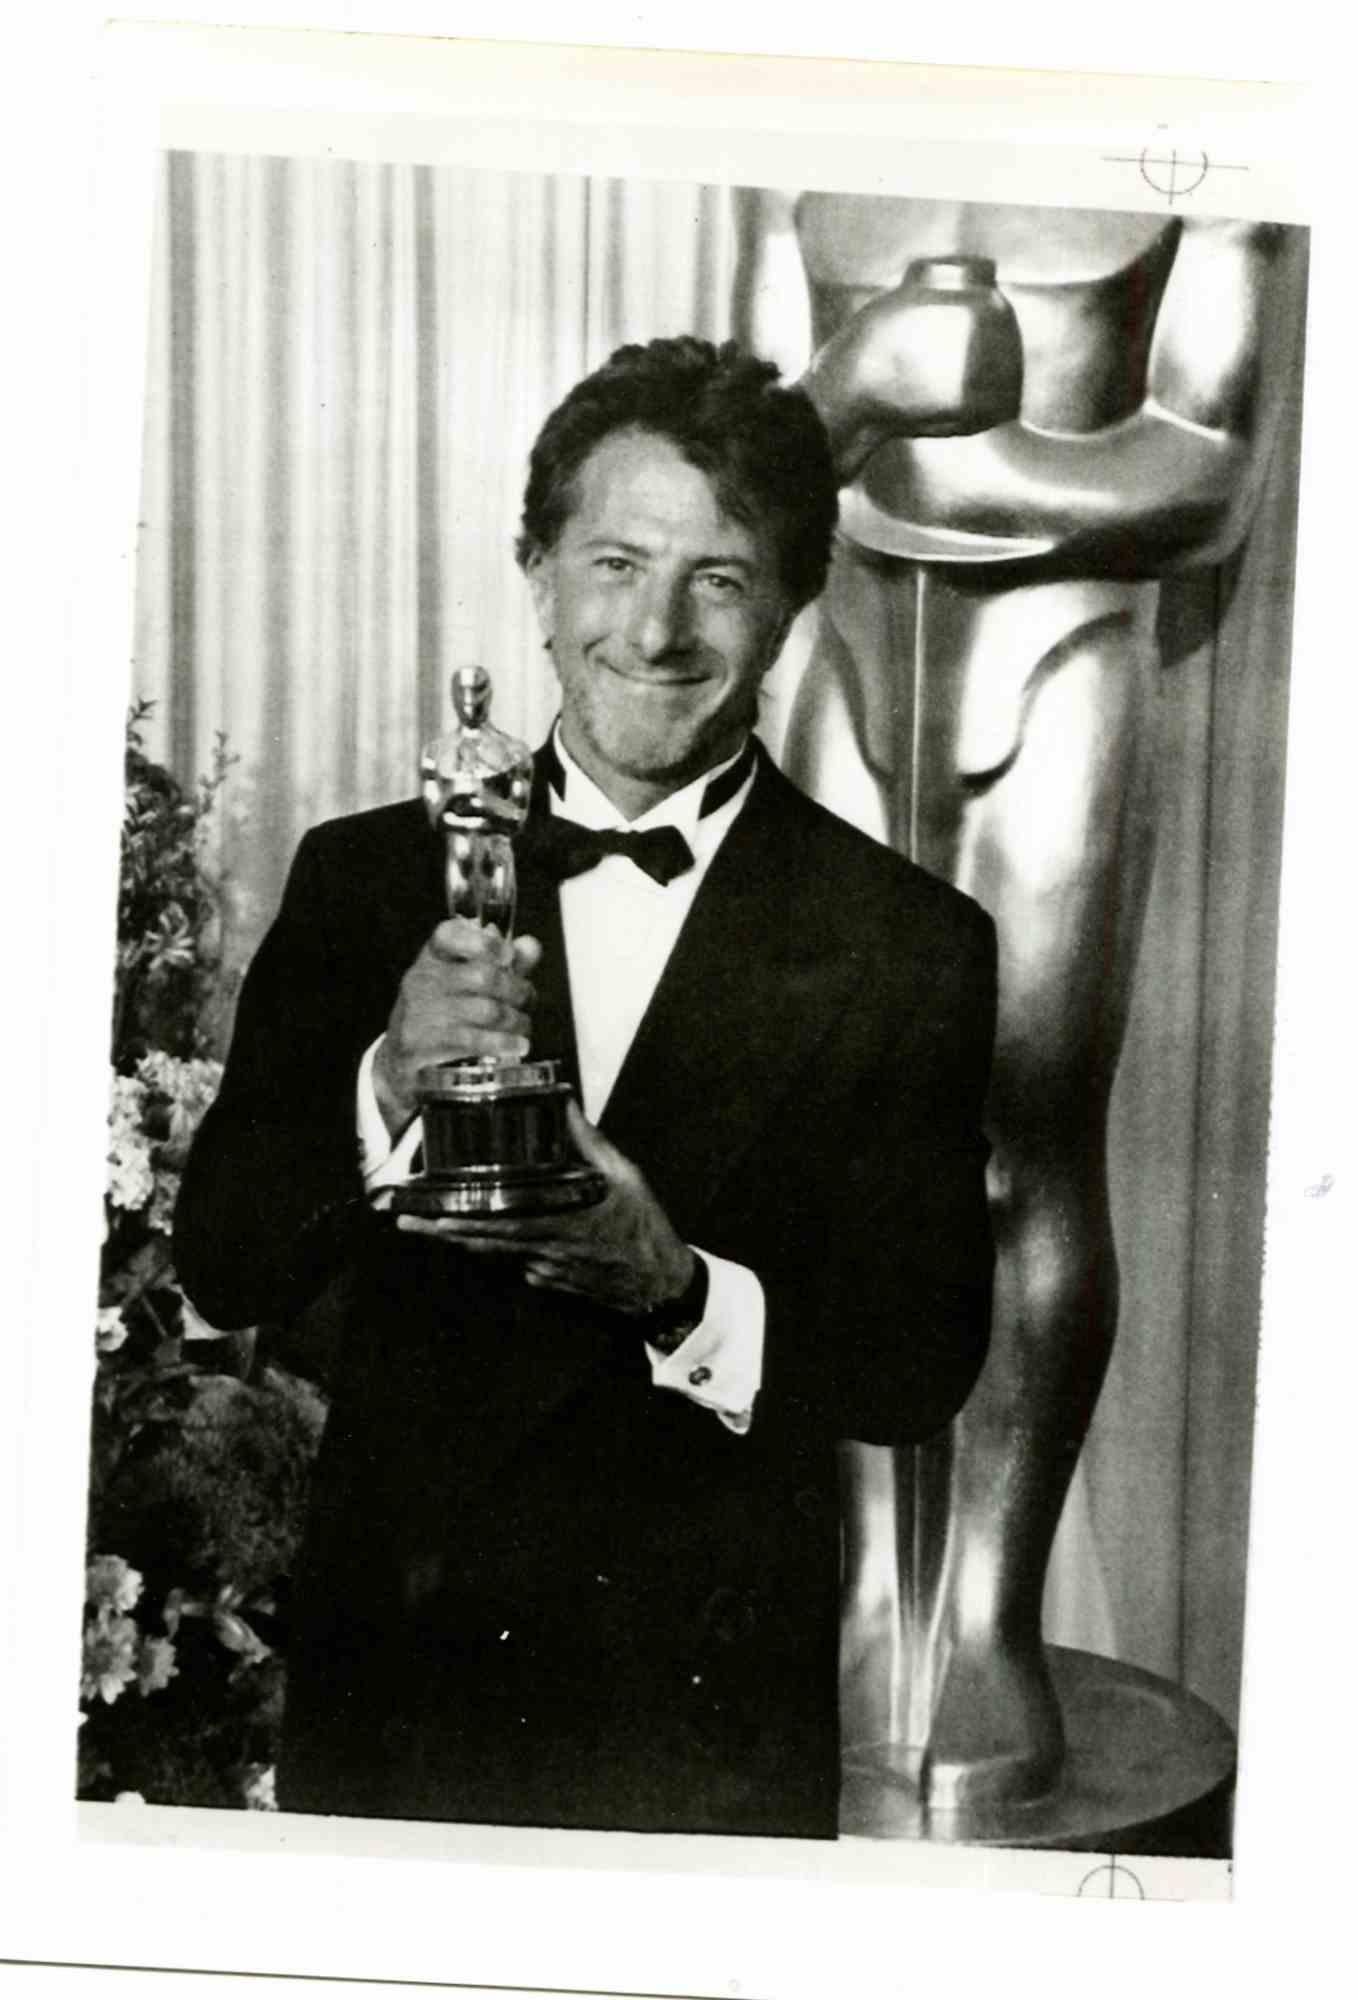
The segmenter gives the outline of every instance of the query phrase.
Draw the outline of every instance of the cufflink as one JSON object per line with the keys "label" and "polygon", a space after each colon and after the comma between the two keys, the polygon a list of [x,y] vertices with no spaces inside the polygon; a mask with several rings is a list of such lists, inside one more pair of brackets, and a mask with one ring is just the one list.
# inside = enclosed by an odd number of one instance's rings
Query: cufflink
{"label": "cufflink", "polygon": [[696,1388],[703,1386],[712,1379],[712,1369],[705,1365],[699,1365],[689,1372],[688,1379],[689,1385]]}

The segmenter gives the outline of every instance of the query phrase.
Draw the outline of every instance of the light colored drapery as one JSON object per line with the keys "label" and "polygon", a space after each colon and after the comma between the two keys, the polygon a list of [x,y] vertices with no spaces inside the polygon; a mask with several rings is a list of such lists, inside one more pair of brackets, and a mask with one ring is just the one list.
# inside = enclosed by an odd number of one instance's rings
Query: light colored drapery
{"label": "light colored drapery", "polygon": [[411,793],[420,742],[447,725],[446,690],[452,665],[478,659],[492,671],[501,725],[536,741],[554,712],[553,682],[511,552],[530,443],[554,402],[622,340],[658,332],[724,332],[732,250],[724,190],[311,160],[175,155],[166,160],[152,308],[135,668],[137,692],[155,699],[152,740],[184,774],[207,768],[219,728],[237,757],[222,863],[231,891],[230,949],[236,961],[256,943],[299,835],[317,819]]}
{"label": "light colored drapery", "polygon": [[[449,669],[474,658],[491,669],[502,726],[536,741],[554,712],[554,685],[511,552],[528,450],[541,419],[568,388],[621,341],[689,330],[720,339],[728,329],[735,240],[726,189],[327,161],[175,155],[165,162],[151,313],[134,691],[155,701],[148,742],[186,780],[209,767],[218,729],[236,756],[217,854],[227,891],[226,959],[237,974],[269,919],[298,836],[317,819],[411,794],[420,742],[444,726]],[[1295,425],[1283,445],[1250,547],[1234,572],[1166,587],[1167,741],[1161,845],[1128,1046],[1115,1093],[1112,1162],[1124,1305],[1112,1369],[1059,1540],[1048,1592],[1048,1632],[1183,1680],[1233,1717],[1238,1693],[1295,485]]]}

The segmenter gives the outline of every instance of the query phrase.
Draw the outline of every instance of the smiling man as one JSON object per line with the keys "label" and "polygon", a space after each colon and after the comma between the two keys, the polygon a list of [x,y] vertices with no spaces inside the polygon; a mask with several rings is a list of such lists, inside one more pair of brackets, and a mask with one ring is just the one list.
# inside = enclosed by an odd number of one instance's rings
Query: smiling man
{"label": "smiling man", "polygon": [[[246,980],[227,1074],[186,1173],[176,1235],[180,1274],[201,1312],[223,1327],[290,1314],[342,1277],[346,1325],[296,1598],[279,1800],[293,1810],[670,1831],[833,1836],[837,1812],[838,1438],[914,1442],[942,1428],[967,1395],[985,1352],[991,1269],[980,1124],[994,1018],[994,932],[977,906],[815,807],[782,778],[752,737],[759,689],[795,613],[823,587],[835,517],[835,478],[819,417],[766,363],[686,337],[621,349],[551,415],[534,449],[518,550],[561,688],[560,720],[537,761],[533,814],[520,850],[520,938],[513,944],[441,916],[442,856],[417,801],[329,824],[302,842],[279,915]],[[575,1141],[608,1182],[598,1208],[541,1221],[389,1223],[369,1213],[365,1194],[408,1171],[419,1138],[414,1080],[424,1063],[529,1048],[565,1055],[578,1083]]]}
{"label": "smiling man", "polygon": [[757,690],[780,647],[788,621],[790,596],[780,574],[773,534],[726,514],[705,472],[687,460],[678,444],[644,429],[627,429],[603,440],[579,471],[577,504],[550,548],[534,548],[527,565],[544,631],[562,686],[562,742],[630,819],[738,750],[755,717]]}

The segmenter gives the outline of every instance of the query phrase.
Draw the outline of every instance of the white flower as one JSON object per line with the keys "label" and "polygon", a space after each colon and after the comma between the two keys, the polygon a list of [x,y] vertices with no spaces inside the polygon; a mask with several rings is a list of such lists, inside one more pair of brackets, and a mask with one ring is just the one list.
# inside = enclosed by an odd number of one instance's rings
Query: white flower
{"label": "white flower", "polygon": [[111,1122],[117,1125],[120,1121],[139,1125],[145,1098],[144,1084],[137,1078],[127,1076],[115,1071],[111,1073]]}
{"label": "white flower", "polygon": [[137,1079],[114,1075],[113,1082],[108,1157],[109,1169],[109,1200],[114,1206],[129,1210],[140,1209],[152,1195],[154,1184],[149,1141],[141,1126],[145,1105],[145,1089]]}
{"label": "white flower", "polygon": [[114,1206],[133,1212],[144,1206],[154,1190],[154,1179],[149,1162],[149,1150],[144,1147],[110,1158],[109,1198]]}
{"label": "white flower", "polygon": [[222,1064],[208,1058],[178,1058],[160,1050],[150,1050],[138,1063],[137,1078],[143,1085],[160,1093],[168,1101],[168,1124],[167,1151],[181,1159],[202,1117],[216,1095],[222,1075]]}
{"label": "white flower", "polygon": [[98,1308],[96,1319],[96,1345],[98,1354],[108,1354],[117,1351],[125,1342],[128,1330],[118,1306]]}
{"label": "white flower", "polygon": [[138,1662],[137,1680],[140,1693],[145,1696],[164,1688],[179,1671],[175,1664],[176,1648],[170,1640],[152,1636],[143,1639]]}
{"label": "white flower", "polygon": [[141,1595],[143,1579],[140,1573],[132,1569],[122,1557],[114,1555],[100,1555],[90,1559],[86,1574],[86,1601],[93,1608],[125,1613],[133,1609]]}
{"label": "white flower", "polygon": [[89,1700],[97,1697],[112,1705],[127,1685],[136,1679],[135,1654],[139,1635],[134,1621],[127,1617],[116,1617],[104,1607],[86,1627],[84,1638],[81,1689],[82,1698]]}

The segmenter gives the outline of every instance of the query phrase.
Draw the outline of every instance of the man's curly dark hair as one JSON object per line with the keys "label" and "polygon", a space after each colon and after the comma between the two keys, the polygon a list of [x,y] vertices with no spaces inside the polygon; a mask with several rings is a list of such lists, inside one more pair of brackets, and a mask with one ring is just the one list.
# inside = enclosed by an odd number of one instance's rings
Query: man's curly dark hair
{"label": "man's curly dark hair", "polygon": [[827,437],[819,415],[803,390],[781,385],[777,365],[746,353],[731,341],[720,346],[690,335],[620,346],[601,367],[577,385],[547,419],[533,447],[516,555],[521,567],[551,551],[575,503],[575,479],[588,456],[608,435],[635,428],[665,438],[710,479],[722,510],[747,527],[769,526],[775,538],[782,586],[797,610],[824,589],[837,513],[837,484]]}

